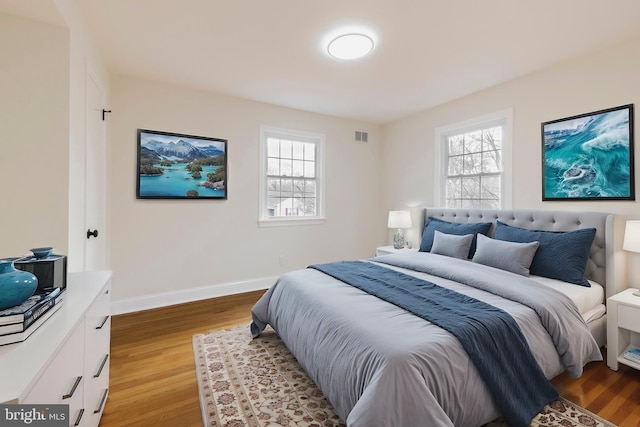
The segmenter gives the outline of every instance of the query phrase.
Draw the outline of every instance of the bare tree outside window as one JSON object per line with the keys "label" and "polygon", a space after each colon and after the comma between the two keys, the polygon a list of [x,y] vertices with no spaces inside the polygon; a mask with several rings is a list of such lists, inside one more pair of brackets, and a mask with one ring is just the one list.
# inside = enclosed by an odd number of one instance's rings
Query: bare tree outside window
{"label": "bare tree outside window", "polygon": [[312,142],[300,141],[285,139],[275,136],[268,136],[267,141],[267,211],[269,217],[284,217],[317,216],[316,203],[316,144]]}
{"label": "bare tree outside window", "polygon": [[472,208],[497,209],[501,207],[502,190],[501,186],[503,169],[502,158],[503,126],[492,126],[446,136],[446,145],[447,149],[446,162],[447,176],[445,190],[446,206],[453,208]]}

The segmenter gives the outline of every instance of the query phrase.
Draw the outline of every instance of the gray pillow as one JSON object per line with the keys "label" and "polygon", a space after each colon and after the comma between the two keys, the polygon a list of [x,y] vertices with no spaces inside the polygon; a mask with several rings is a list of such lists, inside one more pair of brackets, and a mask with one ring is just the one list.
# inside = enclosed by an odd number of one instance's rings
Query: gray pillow
{"label": "gray pillow", "polygon": [[433,244],[430,252],[434,254],[438,254],[461,259],[468,259],[470,249],[474,239],[474,234],[460,235],[456,235],[443,233],[435,229],[433,239]]}
{"label": "gray pillow", "polygon": [[530,272],[529,269],[539,245],[537,241],[526,243],[520,243],[498,240],[490,238],[478,233],[477,246],[476,251],[473,257],[472,261],[525,276],[529,276]]}

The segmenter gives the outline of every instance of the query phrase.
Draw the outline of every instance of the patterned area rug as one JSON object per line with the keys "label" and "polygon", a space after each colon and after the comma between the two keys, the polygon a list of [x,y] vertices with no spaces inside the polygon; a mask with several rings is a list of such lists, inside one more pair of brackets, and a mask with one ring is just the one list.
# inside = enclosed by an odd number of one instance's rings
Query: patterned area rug
{"label": "patterned area rug", "polygon": [[[258,339],[251,339],[248,325],[193,336],[193,344],[200,400],[204,424],[211,427],[271,427],[275,426],[308,427],[336,427],[345,425],[335,414],[330,404],[297,362],[272,329],[268,328]],[[531,426],[586,427],[612,427],[616,426],[566,400],[561,398],[548,405],[534,419]],[[485,425],[485,427],[507,427],[500,419]]]}

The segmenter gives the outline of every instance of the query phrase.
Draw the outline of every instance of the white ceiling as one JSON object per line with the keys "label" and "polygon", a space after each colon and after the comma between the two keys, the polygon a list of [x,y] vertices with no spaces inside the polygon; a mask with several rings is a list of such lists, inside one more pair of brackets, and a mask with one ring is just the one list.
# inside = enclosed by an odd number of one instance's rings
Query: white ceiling
{"label": "white ceiling", "polygon": [[27,18],[41,22],[57,25],[65,25],[64,21],[59,12],[53,0],[30,0],[26,1],[20,0],[0,0],[0,12]]}
{"label": "white ceiling", "polygon": [[[602,49],[640,36],[640,0],[324,0],[76,0],[96,39],[111,72],[157,80],[303,110],[379,123],[384,123],[532,72],[593,50]],[[378,44],[370,56],[352,62],[338,61],[327,56],[322,45],[327,36],[342,28],[351,29],[360,27],[372,29]],[[0,11],[4,4],[24,4],[25,0],[0,0]]]}

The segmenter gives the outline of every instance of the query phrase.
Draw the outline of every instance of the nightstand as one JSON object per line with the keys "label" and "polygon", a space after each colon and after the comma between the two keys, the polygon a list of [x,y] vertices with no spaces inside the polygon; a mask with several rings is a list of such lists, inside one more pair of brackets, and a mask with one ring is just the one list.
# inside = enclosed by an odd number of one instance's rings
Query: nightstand
{"label": "nightstand", "polygon": [[640,370],[640,363],[627,359],[623,356],[623,352],[631,345],[640,348],[640,296],[632,295],[638,289],[627,289],[607,299],[607,364],[613,370],[618,370],[618,364],[620,363]]}
{"label": "nightstand", "polygon": [[417,252],[419,248],[415,248],[415,247],[411,249],[406,248],[396,249],[392,246],[383,246],[376,248],[376,255],[374,256],[380,256],[389,254],[393,254],[407,252]]}

